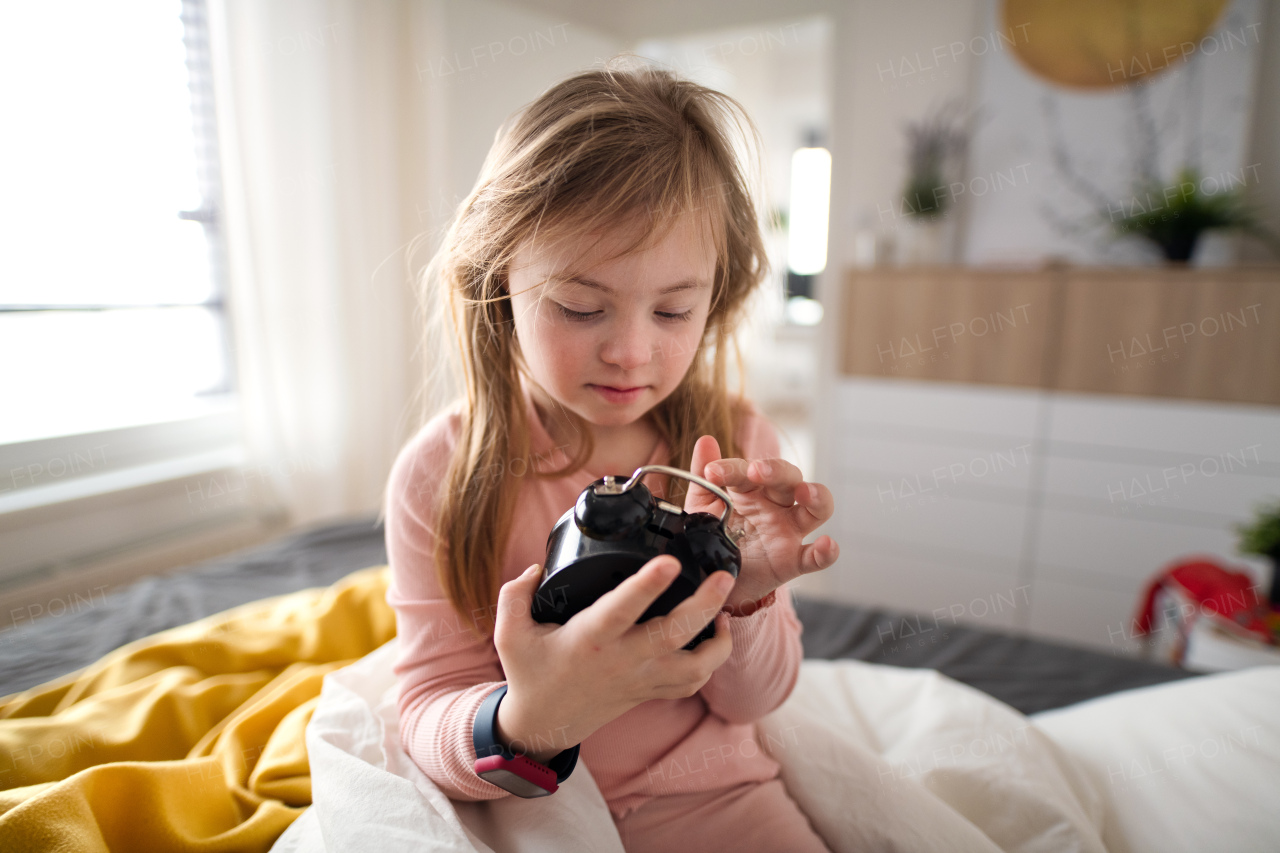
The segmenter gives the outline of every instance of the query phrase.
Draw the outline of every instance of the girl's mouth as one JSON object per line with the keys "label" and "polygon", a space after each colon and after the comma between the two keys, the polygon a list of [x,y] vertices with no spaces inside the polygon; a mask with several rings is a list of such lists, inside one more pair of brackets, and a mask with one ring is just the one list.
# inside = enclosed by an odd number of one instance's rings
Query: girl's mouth
{"label": "girl's mouth", "polygon": [[610,403],[628,403],[638,398],[642,392],[646,390],[648,386],[635,386],[628,388],[621,388],[592,384],[587,387],[589,387]]}

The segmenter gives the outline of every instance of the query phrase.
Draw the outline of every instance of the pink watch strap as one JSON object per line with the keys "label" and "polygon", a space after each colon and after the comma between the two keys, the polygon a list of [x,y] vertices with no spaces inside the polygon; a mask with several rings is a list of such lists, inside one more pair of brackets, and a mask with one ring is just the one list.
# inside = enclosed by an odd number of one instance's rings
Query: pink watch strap
{"label": "pink watch strap", "polygon": [[[483,778],[488,774],[507,772],[525,781],[549,795],[558,789],[556,772],[520,754],[511,759],[498,754],[477,759],[474,766],[475,773]],[[545,795],[531,791],[521,796],[540,796]],[[511,790],[506,784],[499,786]]]}

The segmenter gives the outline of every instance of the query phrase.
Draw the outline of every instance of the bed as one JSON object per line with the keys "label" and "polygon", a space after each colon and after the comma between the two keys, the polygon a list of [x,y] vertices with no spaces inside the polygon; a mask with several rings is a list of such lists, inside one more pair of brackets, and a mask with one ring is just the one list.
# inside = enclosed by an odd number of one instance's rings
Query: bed
{"label": "bed", "polygon": [[[464,851],[621,850],[605,805],[586,767],[546,801],[508,797],[479,804],[448,801],[399,748],[390,662],[395,650],[394,617],[387,605],[384,533],[371,517],[304,530],[270,544],[130,585],[81,612],[27,624],[0,637],[0,849],[267,851],[297,853],[438,849]],[[836,853],[857,849],[931,850],[1022,851],[1067,849],[1140,853],[1181,849],[1269,850],[1280,836],[1280,818],[1268,804],[1280,782],[1279,667],[1210,676],[991,631],[949,625],[938,643],[894,643],[906,614],[795,597],[806,657],[792,698],[757,724],[763,744],[775,744],[785,784]]]}
{"label": "bed", "polygon": [[[387,562],[383,528],[370,517],[311,528],[264,546],[229,555],[169,575],[147,578],[106,597],[99,605],[60,617],[26,624],[0,635],[4,661],[0,669],[0,696],[16,693],[87,665],[128,642],[252,601],[311,587],[328,586],[353,571]],[[1190,677],[1190,673],[1167,666],[978,629],[944,624],[946,639],[917,646],[884,641],[901,633],[904,617],[919,626],[917,617],[876,608],[828,603],[796,595],[795,606],[804,628],[802,636],[806,658],[853,659],[898,666],[930,668],[983,691],[1027,714],[1060,707],[1113,692]]]}

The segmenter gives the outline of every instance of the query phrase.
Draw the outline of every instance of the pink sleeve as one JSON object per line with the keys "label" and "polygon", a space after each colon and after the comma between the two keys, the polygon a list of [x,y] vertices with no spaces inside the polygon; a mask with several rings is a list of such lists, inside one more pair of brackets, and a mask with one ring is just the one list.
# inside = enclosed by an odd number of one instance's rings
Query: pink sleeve
{"label": "pink sleeve", "polygon": [[385,526],[388,557],[392,577],[386,598],[396,614],[399,650],[394,669],[398,682],[401,745],[417,766],[451,798],[468,801],[494,799],[510,793],[476,776],[472,727],[476,713],[484,698],[505,681],[492,639],[478,639],[448,601],[436,577],[434,511],[457,431],[458,416],[445,414],[434,419],[400,452],[390,476],[386,499]]}
{"label": "pink sleeve", "polygon": [[[699,692],[711,711],[731,723],[753,722],[779,707],[791,693],[797,680],[803,651],[800,639],[802,627],[795,613],[788,587],[778,588],[775,603],[747,616],[728,618],[733,648],[730,656],[713,674]],[[781,456],[777,436],[771,424],[753,407],[743,424],[742,454],[745,459],[777,458]]]}

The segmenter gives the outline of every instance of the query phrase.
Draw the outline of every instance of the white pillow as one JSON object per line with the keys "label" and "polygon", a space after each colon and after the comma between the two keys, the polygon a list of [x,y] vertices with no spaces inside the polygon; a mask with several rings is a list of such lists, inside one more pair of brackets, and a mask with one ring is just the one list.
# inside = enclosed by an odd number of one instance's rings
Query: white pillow
{"label": "white pillow", "polygon": [[1107,801],[1102,838],[1111,853],[1167,853],[1171,851],[1280,851],[1280,667],[1271,666],[1214,675],[1124,692],[1032,716],[1035,725],[1075,757]]}

